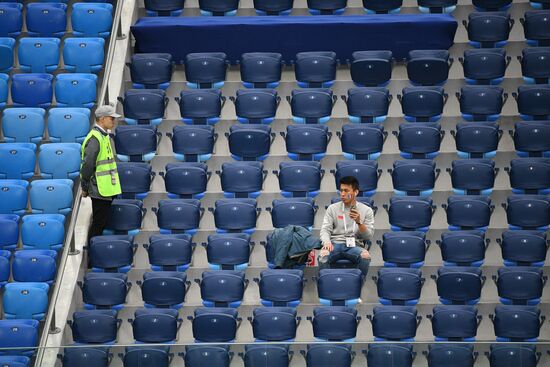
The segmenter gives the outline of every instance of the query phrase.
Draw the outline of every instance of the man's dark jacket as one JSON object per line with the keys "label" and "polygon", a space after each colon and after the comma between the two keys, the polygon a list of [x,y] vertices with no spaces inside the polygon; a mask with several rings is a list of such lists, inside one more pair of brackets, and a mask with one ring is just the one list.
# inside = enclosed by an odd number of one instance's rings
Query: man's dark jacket
{"label": "man's dark jacket", "polygon": [[290,225],[283,228],[275,229],[270,236],[270,242],[274,256],[274,262],[275,268],[291,268],[296,265],[305,264],[311,250],[322,248],[319,238],[313,236],[309,230],[301,226]]}

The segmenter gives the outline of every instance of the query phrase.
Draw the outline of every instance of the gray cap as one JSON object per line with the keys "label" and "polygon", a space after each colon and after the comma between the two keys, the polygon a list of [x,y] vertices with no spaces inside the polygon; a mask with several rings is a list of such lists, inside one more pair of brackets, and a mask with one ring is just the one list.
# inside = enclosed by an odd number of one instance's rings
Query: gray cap
{"label": "gray cap", "polygon": [[98,107],[95,112],[95,117],[98,119],[104,117],[108,117],[119,118],[122,116],[118,114],[117,114],[115,109],[113,106],[109,105],[105,105]]}

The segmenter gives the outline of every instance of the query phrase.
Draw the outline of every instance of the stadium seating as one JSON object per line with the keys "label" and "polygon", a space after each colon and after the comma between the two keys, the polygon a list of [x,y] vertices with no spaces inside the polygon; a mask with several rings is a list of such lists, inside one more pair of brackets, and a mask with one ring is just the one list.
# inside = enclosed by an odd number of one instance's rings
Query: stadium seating
{"label": "stadium seating", "polygon": [[[278,85],[281,78],[282,68],[282,58],[281,54],[275,53],[258,53],[254,52],[241,54],[240,67],[241,79],[245,88],[276,88]],[[269,7],[273,6],[273,2],[271,1],[262,6]],[[259,2],[256,0],[255,4]]]}
{"label": "stadium seating", "polygon": [[69,38],[64,40],[63,49],[63,54],[64,66],[67,71],[79,73],[97,73],[102,69],[105,56],[104,53],[104,46],[105,42],[103,38],[85,38]]}
{"label": "stadium seating", "polygon": [[272,122],[275,117],[276,112],[280,99],[277,95],[276,91],[272,89],[247,89],[243,90],[237,90],[236,97],[231,99],[234,101],[235,105],[236,114],[239,122],[243,123],[260,124],[268,124]]}
{"label": "stadium seating", "polygon": [[[134,54],[131,59],[131,61],[128,65],[131,74],[132,86],[136,89],[167,89],[173,74],[172,58],[170,54],[160,53],[154,54],[150,53],[144,54]],[[154,3],[155,6],[165,6],[165,2],[160,2],[152,0],[149,4]]]}
{"label": "stadium seating", "polygon": [[161,89],[136,89],[138,90],[131,89],[126,92],[124,98],[119,97],[119,100],[122,104],[124,112],[124,118],[126,123],[130,125],[143,124],[159,125],[162,121],[165,113],[165,110],[168,100],[165,96],[165,92]]}
{"label": "stadium seating", "polygon": [[220,118],[221,110],[223,106],[224,98],[219,90],[205,89],[207,90],[194,90],[182,91],[179,98],[176,97],[176,101],[179,103],[181,116],[184,123],[197,125],[214,124],[218,122]]}
{"label": "stadium seating", "polygon": [[2,130],[5,142],[18,143],[32,143],[37,144],[41,142],[43,138],[45,127],[45,119],[46,111],[41,108],[8,108],[3,111],[3,117]]}
{"label": "stadium seating", "polygon": [[161,172],[160,174],[164,179],[165,187],[169,198],[199,199],[204,196],[209,176],[209,172],[207,170],[207,166],[201,162],[192,163],[170,163],[166,165],[165,172]]}
{"label": "stadium seating", "polygon": [[362,122],[360,123],[375,122],[373,123],[383,122],[387,117],[390,101],[391,103],[392,98],[387,89],[383,88],[349,88],[347,96],[342,96],[347,105],[349,120],[355,123]]}
{"label": "stadium seating", "polygon": [[56,70],[58,67],[60,56],[60,42],[59,38],[22,38],[19,43],[18,56],[20,67],[22,71],[34,73],[50,73]]}
{"label": "stadium seating", "polygon": [[392,51],[357,51],[353,53],[350,68],[352,79],[357,86],[362,87],[381,87],[386,85],[391,78],[392,68]]}
{"label": "stadium seating", "polygon": [[[296,80],[299,87],[306,88],[328,88],[333,84],[336,77],[336,69],[337,65],[336,54],[331,51],[321,51],[317,52],[304,52],[296,54],[295,67]],[[343,0],[337,0],[337,2],[341,2]]]}

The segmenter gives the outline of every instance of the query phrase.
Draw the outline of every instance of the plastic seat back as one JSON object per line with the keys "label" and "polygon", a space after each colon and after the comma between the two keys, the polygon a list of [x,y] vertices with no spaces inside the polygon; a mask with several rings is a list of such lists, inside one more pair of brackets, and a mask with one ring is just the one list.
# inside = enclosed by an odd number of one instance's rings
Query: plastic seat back
{"label": "plastic seat back", "polygon": [[134,314],[134,319],[132,323],[133,333],[134,339],[139,343],[171,343],[176,339],[178,326],[178,311],[173,309],[164,309],[153,308],[149,309],[137,309]]}
{"label": "plastic seat back", "polygon": [[[129,67],[133,88],[160,89],[167,89],[170,83],[173,71],[172,60],[171,54],[163,53],[137,53],[132,56]],[[147,2],[146,7],[147,9],[148,4],[154,3],[155,7],[166,6],[164,5],[172,6],[169,3],[152,0]],[[173,2],[178,2],[181,0],[176,0]]]}
{"label": "plastic seat back", "polygon": [[286,197],[314,197],[319,193],[322,174],[320,162],[281,162],[279,165],[279,185],[282,195]]}
{"label": "plastic seat back", "polygon": [[104,46],[105,42],[103,38],[95,37],[91,38],[69,38],[64,40],[63,51],[63,57],[65,69],[71,72],[82,73],[98,73],[103,67],[104,60],[105,56],[104,51]]}
{"label": "plastic seat back", "polygon": [[379,124],[362,124],[360,125],[353,124],[342,126],[341,140],[343,156],[348,159],[356,159],[361,160],[376,159],[380,156],[385,138],[385,135],[383,126]]}
{"label": "plastic seat back", "polygon": [[[389,219],[392,229],[403,230],[413,230],[424,231],[428,229],[431,224],[432,212],[432,201],[430,198],[420,197],[393,197],[390,199],[389,214]],[[414,212],[414,216],[410,214]]]}
{"label": "plastic seat back", "polygon": [[336,171],[334,172],[336,188],[338,192],[340,188],[340,181],[343,177],[352,176],[356,178],[359,182],[359,196],[372,196],[376,191],[378,183],[378,165],[376,161],[371,161],[358,160],[354,161],[340,161],[336,163]]}
{"label": "plastic seat back", "polygon": [[103,272],[119,272],[124,273],[129,271],[133,262],[133,258],[134,246],[131,238],[126,235],[103,235],[90,238],[89,253],[90,265],[94,271]]}
{"label": "plastic seat back", "polygon": [[474,341],[477,333],[477,310],[474,306],[462,305],[447,305],[445,306],[435,306],[433,310],[433,315],[431,319],[432,323],[432,331],[436,341]]}
{"label": "plastic seat back", "polygon": [[170,163],[166,165],[165,173],[160,175],[164,177],[165,187],[169,198],[174,198],[199,199],[203,197],[207,187],[208,177],[207,166],[203,163],[189,163]]}
{"label": "plastic seat back", "polygon": [[[449,68],[449,52],[446,50],[413,50],[409,52],[407,66],[407,72],[409,79],[413,84],[426,86],[439,85],[446,82],[448,78]],[[456,4],[456,0],[450,0],[448,4]],[[421,2],[418,6],[429,5]],[[440,0],[436,2],[442,3]]]}
{"label": "plastic seat back", "polygon": [[56,179],[54,180],[41,180],[33,181],[30,186],[30,199],[31,209],[34,214],[60,214],[67,215],[71,213],[73,201],[73,181],[69,179]]}
{"label": "plastic seat back", "polygon": [[74,143],[51,143],[41,145],[38,158],[40,171],[42,178],[53,179],[74,179],[79,176],[81,157],[81,148],[80,144]]}
{"label": "plastic seat back", "polygon": [[202,274],[202,279],[200,283],[201,294],[202,302],[205,307],[230,307],[235,308],[240,306],[243,298],[246,285],[245,279],[245,275],[243,271],[225,270],[216,270],[214,271],[204,271]]}
{"label": "plastic seat back", "polygon": [[[226,53],[219,52],[215,53],[191,53],[186,56],[185,61],[185,74],[188,87],[195,89],[208,89],[213,88],[218,89],[223,86],[226,78],[227,64],[226,66],[227,58]],[[203,11],[203,2],[212,0],[201,0],[200,6]],[[222,5],[218,1],[217,5]]]}
{"label": "plastic seat back", "polygon": [[201,207],[200,202],[196,199],[168,199],[159,201],[159,205],[156,211],[157,217],[157,222],[162,234],[177,233],[185,233],[194,234],[199,227],[199,223],[201,215]]}
{"label": "plastic seat back", "polygon": [[51,141],[55,143],[82,143],[84,140],[90,129],[90,110],[87,108],[51,108],[48,113],[48,135]]}
{"label": "plastic seat back", "polygon": [[[336,66],[337,68],[336,54],[331,51],[322,51],[318,52],[301,52],[296,54],[295,63],[295,73],[298,86],[305,88],[327,88],[332,85],[336,77]],[[311,7],[311,0],[308,0],[308,7]],[[347,0],[335,0],[341,2]]]}
{"label": "plastic seat back", "polygon": [[357,310],[353,308],[342,306],[330,306],[328,307],[319,307],[314,309],[313,314],[313,334],[315,338],[326,341],[352,341],[355,339],[357,330]]}
{"label": "plastic seat back", "polygon": [[22,38],[19,43],[18,56],[20,67],[24,72],[39,73],[50,73],[56,70],[58,67],[60,55],[60,42],[59,38]]}
{"label": "plastic seat back", "polygon": [[16,38],[21,32],[23,22],[22,13],[23,5],[18,3],[6,3],[0,5],[0,37],[11,37]]}
{"label": "plastic seat back", "polygon": [[151,167],[148,163],[134,162],[119,162],[117,166],[122,191],[121,198],[130,199],[144,199],[147,195],[150,189],[151,183],[153,177]]}
{"label": "plastic seat back", "polygon": [[[282,55],[278,53],[259,53],[254,52],[250,53],[244,53],[241,57],[240,67],[241,77],[243,84],[246,88],[273,88],[277,87],[281,78],[282,70]],[[255,0],[254,5],[257,10],[263,7],[272,7],[275,5],[273,1]]]}
{"label": "plastic seat back", "polygon": [[156,153],[158,139],[157,131],[155,126],[145,125],[132,126],[130,125],[121,125],[116,128],[115,143],[117,150],[117,158],[126,162],[147,162],[153,159]]}
{"label": "plastic seat back", "polygon": [[214,217],[215,225],[218,230],[232,232],[254,232],[256,225],[257,213],[256,206],[257,204],[255,199],[220,199],[215,202]]}
{"label": "plastic seat back", "polygon": [[487,159],[466,159],[464,160],[456,160],[452,162],[451,179],[454,193],[460,195],[487,195],[491,193],[494,185],[495,177],[495,166],[494,161]]}
{"label": "plastic seat back", "polygon": [[318,284],[317,282],[318,293],[321,304],[335,306],[352,306],[357,303],[361,296],[361,290],[363,283],[363,279],[361,271],[358,269],[321,269],[319,275]]}
{"label": "plastic seat back", "polygon": [[414,307],[406,306],[376,306],[373,311],[372,324],[373,334],[376,340],[393,340],[395,341],[402,340],[406,341],[413,340],[416,334],[417,322],[417,312]]}
{"label": "plastic seat back", "polygon": [[218,122],[220,118],[222,105],[222,100],[221,91],[217,90],[206,89],[204,90],[185,90],[180,93],[180,97],[177,100],[179,103],[181,117],[183,122],[188,124],[203,125],[208,124],[212,125]]}
{"label": "plastic seat back", "polygon": [[97,37],[106,38],[110,36],[113,19],[113,8],[111,4],[105,3],[75,3],[72,7],[72,11],[71,22],[74,35],[80,37]]}
{"label": "plastic seat back", "polygon": [[389,105],[391,98],[389,92],[386,88],[352,88],[348,90],[347,101],[348,117],[352,123],[371,123],[373,122],[378,123],[385,121],[389,109]]}
{"label": "plastic seat back", "polygon": [[156,235],[152,235],[149,239],[149,244],[147,247],[149,262],[153,271],[184,271],[189,267],[192,257],[193,244],[191,241],[191,236],[187,234],[164,235],[158,234]]}
{"label": "plastic seat back", "polygon": [[438,243],[440,247],[445,266],[479,266],[484,262],[486,246],[485,239],[485,234],[481,231],[473,230],[475,231],[458,231],[444,232],[441,237],[442,240]]}
{"label": "plastic seat back", "polygon": [[3,296],[3,304],[4,318],[9,319],[28,319],[41,320],[44,318],[48,308],[48,297],[49,285],[45,283],[24,282],[26,283],[12,282],[5,285]]}
{"label": "plastic seat back", "polygon": [[52,86],[53,78],[52,74],[15,74],[12,76],[11,93],[11,98],[15,107],[36,107],[47,108],[52,104],[53,90]]}
{"label": "plastic seat back", "polygon": [[407,87],[403,89],[403,93],[401,101],[402,107],[402,111],[407,121],[414,122],[434,122],[439,120],[443,112],[443,107],[445,103],[444,90],[440,87]]}
{"label": "plastic seat back", "polygon": [[251,161],[263,161],[269,154],[272,136],[271,135],[271,127],[263,125],[251,124],[249,125],[232,125],[230,128],[230,132],[228,137],[229,149],[234,160]]}
{"label": "plastic seat back", "polygon": [[261,277],[259,283],[261,304],[265,306],[289,306],[293,307],[298,305],[302,296],[303,288],[303,271],[296,269],[270,269],[261,271]]}
{"label": "plastic seat back", "polygon": [[457,153],[460,158],[491,158],[495,156],[499,140],[499,129],[497,124],[493,122],[475,122],[465,123],[461,122],[457,124],[455,137]]}
{"label": "plastic seat back", "polygon": [[9,179],[0,181],[0,214],[9,214],[24,215],[26,211],[28,198],[28,182],[23,180],[15,180]]}
{"label": "plastic seat back", "polygon": [[411,267],[421,267],[424,261],[426,250],[425,237],[425,233],[417,231],[405,232],[388,232],[383,234],[382,249],[382,255],[386,266],[395,267],[402,267],[406,268]]}
{"label": "plastic seat back", "polygon": [[264,175],[262,162],[228,162],[222,164],[222,169],[220,174],[222,190],[224,191],[224,196],[228,198],[255,198],[259,196],[262,190],[263,180]]}
{"label": "plastic seat back", "polygon": [[63,3],[33,3],[27,5],[26,22],[27,30],[30,36],[35,37],[56,37],[60,38],[65,35],[67,27],[67,17],[66,15],[67,5]]}
{"label": "plastic seat back", "polygon": [[370,87],[374,87],[383,86],[387,84],[391,78],[392,68],[392,51],[357,51],[352,54],[352,59],[350,69],[352,79],[357,86]]}
{"label": "plastic seat back", "polygon": [[476,49],[466,50],[464,53],[463,65],[465,78],[469,84],[492,85],[500,84],[503,80],[507,64],[506,53],[504,49]]}
{"label": "plastic seat back", "polygon": [[65,223],[65,216],[58,214],[33,214],[24,216],[22,220],[21,235],[24,250],[25,249],[42,249],[59,251],[63,245],[65,230],[64,221]]}
{"label": "plastic seat back", "polygon": [[510,31],[510,15],[504,12],[471,12],[468,17],[468,26],[467,24],[468,37],[472,46],[479,48],[488,48],[503,47],[507,42]]}
{"label": "plastic seat back", "polygon": [[214,129],[210,126],[177,126],[173,128],[172,147],[175,158],[180,161],[193,162],[202,162],[207,160],[212,156],[214,143]]}
{"label": "plastic seat back", "polygon": [[209,235],[206,249],[207,253],[207,257],[210,268],[216,270],[220,269],[225,270],[244,270],[248,265],[250,254],[250,235],[243,233],[228,233],[224,234]]}
{"label": "plastic seat back", "polygon": [[0,179],[29,179],[34,176],[36,161],[36,145],[32,143],[5,143],[0,145]]}
{"label": "plastic seat back", "polygon": [[117,312],[113,310],[87,310],[85,311],[78,311],[73,313],[73,319],[71,325],[73,340],[75,343],[84,344],[109,344],[114,342],[117,337]]}
{"label": "plastic seat back", "polygon": [[307,161],[317,161],[323,158],[326,152],[329,134],[328,133],[328,127],[324,125],[289,125],[287,128],[286,141],[286,149],[290,158],[294,160]]}
{"label": "plastic seat back", "polygon": [[463,304],[472,305],[477,303],[481,295],[482,281],[483,280],[480,268],[472,267],[442,267],[438,269],[437,288],[441,303],[446,304],[462,305]]}

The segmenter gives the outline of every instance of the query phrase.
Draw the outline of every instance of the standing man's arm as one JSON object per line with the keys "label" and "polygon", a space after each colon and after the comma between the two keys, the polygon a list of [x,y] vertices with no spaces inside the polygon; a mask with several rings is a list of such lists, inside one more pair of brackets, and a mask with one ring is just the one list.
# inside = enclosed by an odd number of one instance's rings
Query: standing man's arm
{"label": "standing man's arm", "polygon": [[90,187],[90,182],[95,173],[97,157],[99,153],[100,147],[99,142],[94,136],[88,140],[86,145],[84,148],[84,155],[80,173],[81,177],[82,196],[86,197],[88,195]]}

